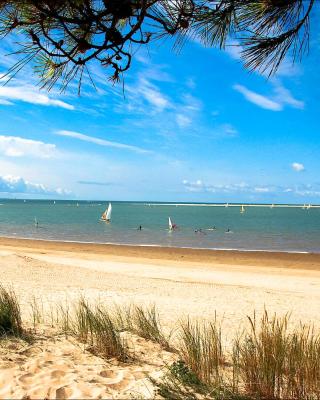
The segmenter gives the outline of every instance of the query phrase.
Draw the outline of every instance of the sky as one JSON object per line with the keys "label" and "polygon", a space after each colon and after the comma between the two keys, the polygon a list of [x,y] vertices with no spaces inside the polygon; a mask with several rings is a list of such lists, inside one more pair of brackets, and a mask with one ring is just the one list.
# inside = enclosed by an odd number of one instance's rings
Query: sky
{"label": "sky", "polygon": [[[320,104],[319,63],[320,50],[316,34],[311,39],[309,54],[301,62],[293,65],[288,57],[274,77],[270,78],[257,73],[249,73],[242,65],[236,41],[231,41],[225,51],[204,47],[197,41],[188,41],[178,53],[172,50],[173,41],[157,42],[139,50],[134,58],[132,67],[125,76],[124,91],[122,85],[114,86],[108,81],[106,71],[96,65],[91,67],[97,90],[85,80],[80,98],[75,85],[71,85],[66,93],[39,91],[36,79],[29,68],[23,70],[9,84],[0,86],[0,197],[141,201],[308,203],[320,203],[320,137],[319,118]],[[16,58],[4,55],[12,52],[13,41],[9,38],[0,42],[0,73],[5,72]]]}

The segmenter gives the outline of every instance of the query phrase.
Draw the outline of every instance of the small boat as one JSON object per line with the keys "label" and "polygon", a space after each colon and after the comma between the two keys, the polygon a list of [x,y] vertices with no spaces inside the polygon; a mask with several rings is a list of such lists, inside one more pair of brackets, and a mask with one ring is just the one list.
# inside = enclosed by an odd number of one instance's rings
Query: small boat
{"label": "small boat", "polygon": [[245,211],[245,209],[243,205],[242,204],[240,211],[240,213],[244,213]]}
{"label": "small boat", "polygon": [[226,202],[225,207],[229,207],[229,204],[227,203]]}
{"label": "small boat", "polygon": [[309,205],[305,208],[310,209],[311,208],[311,204],[307,204]]}
{"label": "small boat", "polygon": [[109,203],[108,207],[104,212],[101,217],[101,220],[106,222],[110,222],[111,219],[112,207],[111,203]]}
{"label": "small boat", "polygon": [[169,216],[168,219],[169,231],[172,231],[177,228],[177,225],[173,223],[172,222],[171,218]]}

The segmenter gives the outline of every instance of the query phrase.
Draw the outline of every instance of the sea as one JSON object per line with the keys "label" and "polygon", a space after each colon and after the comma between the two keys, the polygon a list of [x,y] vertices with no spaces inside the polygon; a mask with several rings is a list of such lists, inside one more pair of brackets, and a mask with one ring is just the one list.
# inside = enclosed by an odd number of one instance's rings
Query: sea
{"label": "sea", "polygon": [[[320,208],[286,207],[251,207],[244,204],[244,212],[241,214],[241,206],[204,204],[128,202],[112,202],[112,216],[110,224],[99,220],[108,205],[108,201],[33,200],[3,199],[0,203],[0,236],[19,238],[39,239],[59,241],[103,243],[192,248],[259,251],[306,252],[320,253]],[[168,220],[169,216],[177,227],[173,232],[168,229]]]}

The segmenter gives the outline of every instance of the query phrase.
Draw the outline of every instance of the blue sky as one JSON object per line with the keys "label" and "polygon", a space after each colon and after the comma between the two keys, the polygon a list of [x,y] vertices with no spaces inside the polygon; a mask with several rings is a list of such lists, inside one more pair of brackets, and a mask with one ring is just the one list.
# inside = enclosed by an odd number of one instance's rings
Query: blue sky
{"label": "blue sky", "polygon": [[[178,54],[172,51],[172,41],[154,44],[136,54],[132,68],[125,77],[125,98],[121,86],[112,87],[105,77],[105,71],[94,64],[91,68],[98,91],[85,82],[81,97],[77,97],[77,88],[72,85],[64,95],[55,90],[49,93],[39,91],[29,69],[22,72],[8,85],[0,87],[0,197],[57,198],[128,200],[233,202],[275,202],[320,203],[319,153],[320,137],[318,118],[320,106],[320,88],[318,76],[319,50],[317,43],[311,42],[310,52],[301,64],[293,65],[287,58],[276,76],[271,79],[244,70],[239,57],[239,51],[234,42],[224,51],[205,48],[197,42],[188,42]],[[4,71],[14,59],[2,56],[13,48],[10,41],[0,43],[0,71]]]}

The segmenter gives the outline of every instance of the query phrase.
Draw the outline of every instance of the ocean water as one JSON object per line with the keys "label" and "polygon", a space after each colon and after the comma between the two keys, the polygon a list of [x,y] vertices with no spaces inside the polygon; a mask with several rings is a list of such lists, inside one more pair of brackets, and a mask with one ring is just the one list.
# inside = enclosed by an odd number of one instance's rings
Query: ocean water
{"label": "ocean water", "polygon": [[[107,206],[108,202],[65,201],[12,200],[0,200],[0,236],[54,240],[122,244],[167,246],[218,249],[261,250],[308,252],[320,252],[320,208],[273,208],[247,207],[242,215],[239,207],[217,207],[193,205],[189,206],[171,204],[167,205],[127,202],[112,202],[113,209],[111,223],[99,222],[100,216]],[[169,215],[179,228],[173,232],[168,231],[168,219]],[[34,223],[35,217],[39,223],[37,228]],[[196,229],[203,229],[200,233],[195,233]],[[142,231],[138,230],[139,225],[142,225]],[[217,230],[209,230],[215,226]],[[232,231],[226,234],[228,228]]]}

